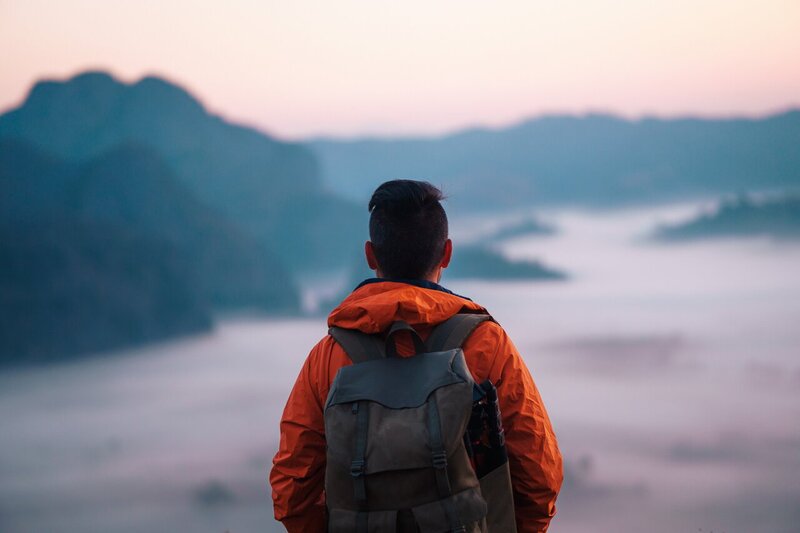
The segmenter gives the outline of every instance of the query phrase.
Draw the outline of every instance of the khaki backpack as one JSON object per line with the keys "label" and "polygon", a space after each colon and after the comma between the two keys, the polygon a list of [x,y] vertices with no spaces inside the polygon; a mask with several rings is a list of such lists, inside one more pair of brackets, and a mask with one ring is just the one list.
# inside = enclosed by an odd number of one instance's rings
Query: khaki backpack
{"label": "khaki backpack", "polygon": [[[328,531],[332,533],[480,532],[503,533],[516,531],[509,469],[494,389],[489,382],[476,386],[466,365],[461,345],[479,323],[493,319],[487,314],[458,314],[436,327],[425,344],[410,325],[402,321],[394,322],[385,335],[368,335],[358,331],[332,327],[329,332],[355,364],[340,369],[331,387],[324,410],[327,453],[325,487],[328,516]],[[397,357],[394,335],[400,331],[408,331],[414,341],[415,356]],[[479,435],[488,425],[500,430],[489,437]],[[479,448],[486,452],[478,464],[474,455]]]}

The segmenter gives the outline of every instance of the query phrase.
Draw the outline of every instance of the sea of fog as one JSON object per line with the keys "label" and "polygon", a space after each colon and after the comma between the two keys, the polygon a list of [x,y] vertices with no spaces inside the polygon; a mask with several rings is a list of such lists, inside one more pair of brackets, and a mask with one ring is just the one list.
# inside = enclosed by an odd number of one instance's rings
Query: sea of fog
{"label": "sea of fog", "polygon": [[[502,245],[510,258],[539,258],[572,274],[570,282],[446,282],[446,286],[485,305],[508,331],[525,358],[546,403],[564,455],[566,479],[551,532],[795,532],[800,530],[800,245],[758,238],[662,245],[643,239],[652,225],[686,216],[694,206],[608,212],[559,211],[544,214],[562,230],[557,236],[517,238]],[[124,532],[173,531],[246,533],[281,530],[273,520],[267,476],[278,439],[278,421],[288,392],[309,349],[325,332],[324,318],[289,320],[237,319],[221,323],[212,334],[74,363],[0,373],[0,529],[4,532]],[[459,241],[471,238],[466,229],[500,224],[500,217],[453,221],[456,256]]]}

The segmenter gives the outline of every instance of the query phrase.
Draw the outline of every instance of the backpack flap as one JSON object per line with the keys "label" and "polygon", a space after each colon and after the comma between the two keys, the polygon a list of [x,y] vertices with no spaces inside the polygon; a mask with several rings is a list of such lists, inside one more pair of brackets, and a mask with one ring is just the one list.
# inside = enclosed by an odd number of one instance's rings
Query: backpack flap
{"label": "backpack flap", "polygon": [[[369,421],[365,473],[369,474],[389,470],[420,468],[429,467],[431,462],[430,450],[419,444],[428,442],[427,403],[435,401],[441,419],[449,422],[444,424],[442,438],[445,449],[450,453],[460,443],[468,421],[464,414],[469,412],[472,401],[473,381],[466,368],[461,349],[444,352],[422,354],[407,358],[387,358],[344,367],[339,372],[331,388],[325,408],[326,432],[329,458],[349,467],[355,445],[357,414],[360,409],[367,409]],[[462,419],[463,423],[451,424],[450,421]]]}
{"label": "backpack flap", "polygon": [[[437,411],[441,429],[441,444],[449,460],[458,450],[463,454],[463,438],[472,404],[473,380],[467,369],[462,351],[457,349],[443,352],[427,353],[405,358],[394,357],[369,361],[341,368],[330,390],[325,409],[325,420],[329,474],[325,481],[338,485],[337,480],[342,479],[342,486],[329,486],[327,492],[333,507],[350,508],[358,507],[353,495],[351,475],[345,480],[334,472],[349,472],[355,476],[371,476],[366,488],[370,508],[408,508],[431,501],[431,486],[436,484],[433,474],[430,427],[432,409]],[[404,477],[403,482],[387,488],[380,481],[380,477],[396,471],[415,471],[419,472]],[[360,457],[359,443],[363,440],[363,461]],[[353,474],[353,465],[360,471]]]}

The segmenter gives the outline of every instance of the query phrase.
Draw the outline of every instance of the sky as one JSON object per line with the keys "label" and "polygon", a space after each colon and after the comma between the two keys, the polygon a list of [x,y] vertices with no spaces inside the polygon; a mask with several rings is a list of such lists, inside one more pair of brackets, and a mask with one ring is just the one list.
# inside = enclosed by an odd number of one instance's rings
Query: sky
{"label": "sky", "polygon": [[627,116],[758,116],[800,106],[800,0],[669,0],[665,1],[535,0],[483,2],[468,0],[336,1],[206,0],[0,0],[0,111],[19,105],[35,79],[64,79],[85,69],[106,69],[128,83],[148,74],[158,74],[186,87],[214,112],[283,137],[438,134],[470,126],[500,126],[545,113],[611,112]]}

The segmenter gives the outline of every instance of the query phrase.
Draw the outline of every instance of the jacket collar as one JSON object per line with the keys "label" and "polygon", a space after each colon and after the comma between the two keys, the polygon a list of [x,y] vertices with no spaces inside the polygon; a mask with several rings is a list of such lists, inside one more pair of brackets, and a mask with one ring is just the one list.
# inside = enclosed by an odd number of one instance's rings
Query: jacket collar
{"label": "jacket collar", "polygon": [[381,278],[372,278],[364,281],[343,300],[328,316],[328,325],[360,330],[366,333],[378,333],[383,331],[394,321],[402,319],[414,327],[436,325],[461,312],[486,312],[485,308],[444,288],[440,285],[426,280],[400,280]]}
{"label": "jacket collar", "polygon": [[426,279],[415,279],[393,278],[382,278],[374,277],[372,278],[368,278],[361,282],[354,290],[356,290],[366,285],[374,283],[385,282],[403,283],[412,285],[423,288],[441,291],[449,294],[454,295],[466,300],[472,301],[471,299],[457,294],[439,284]]}

